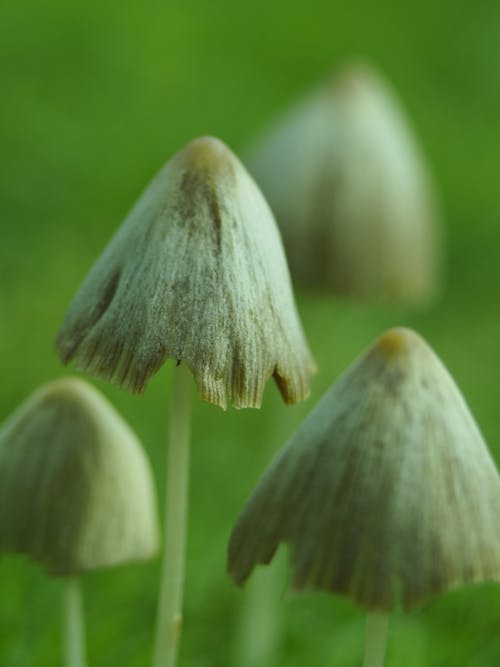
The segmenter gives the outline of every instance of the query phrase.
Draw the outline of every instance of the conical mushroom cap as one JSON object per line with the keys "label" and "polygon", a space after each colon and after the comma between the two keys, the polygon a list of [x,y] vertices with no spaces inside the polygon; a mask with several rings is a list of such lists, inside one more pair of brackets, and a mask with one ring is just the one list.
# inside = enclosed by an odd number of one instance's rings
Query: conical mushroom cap
{"label": "conical mushroom cap", "polygon": [[405,329],[389,330],[333,385],[264,474],[244,508],[230,537],[228,567],[234,582],[243,583],[257,563],[269,563],[281,541],[290,545],[294,587],[342,593],[368,609],[389,611],[399,602],[408,610],[434,595],[463,583],[487,580],[500,581],[500,478],[481,435],[455,383],[434,353],[416,333]]}
{"label": "conical mushroom cap", "polygon": [[27,554],[42,564],[49,573],[59,575],[74,574],[107,566],[153,557],[158,551],[158,527],[153,480],[149,463],[137,437],[105,398],[86,382],[76,378],[64,378],[42,386],[18,408],[0,429],[0,551]]}
{"label": "conical mushroom cap", "polygon": [[225,408],[228,399],[237,407],[259,407],[267,378],[273,376],[286,402],[293,403],[306,397],[309,391],[308,376],[315,369],[295,308],[288,270],[278,230],[264,198],[239,161],[222,142],[212,138],[202,138],[192,142],[166,164],[152,181],[91,271],[74,300],[57,337],[56,347],[64,364],[74,358],[81,369],[139,393],[167,357],[186,362],[193,374],[201,397]]}
{"label": "conical mushroom cap", "polygon": [[420,148],[398,99],[383,78],[368,66],[351,64],[344,67],[332,78],[283,114],[255,145],[248,158],[249,167],[267,198],[280,226],[294,282],[334,290],[342,293],[415,302],[427,300],[433,296],[439,281],[441,236],[433,187]]}

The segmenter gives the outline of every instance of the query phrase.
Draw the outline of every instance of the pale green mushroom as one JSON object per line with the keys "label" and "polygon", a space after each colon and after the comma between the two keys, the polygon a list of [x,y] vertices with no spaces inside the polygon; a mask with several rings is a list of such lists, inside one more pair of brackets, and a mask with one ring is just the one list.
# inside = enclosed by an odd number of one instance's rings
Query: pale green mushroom
{"label": "pale green mushroom", "polygon": [[135,434],[102,394],[85,381],[77,378],[63,378],[42,386],[27,399],[4,424],[0,431],[0,552],[25,554],[41,564],[48,574],[65,577],[66,664],[71,667],[83,665],[85,661],[81,604],[77,576],[88,571],[151,558],[158,553],[159,534],[154,485],[150,464]]}
{"label": "pale green mushroom", "polygon": [[247,163],[273,209],[282,233],[294,281],[299,284],[358,297],[392,299],[404,302],[426,302],[435,297],[441,278],[442,235],[435,187],[418,140],[397,95],[381,73],[367,64],[347,63],[315,89],[287,109],[255,143],[248,155]]}
{"label": "pale green mushroom", "polygon": [[417,333],[401,327],[387,332],[332,386],[263,475],[238,518],[229,543],[228,568],[233,581],[242,585],[257,564],[270,562],[281,542],[290,546],[293,588],[324,591],[348,596],[369,612],[366,665],[382,665],[387,616],[399,603],[408,611],[435,595],[462,584],[485,581],[500,581],[500,479],[494,462],[461,393],[440,360]]}
{"label": "pale green mushroom", "polygon": [[272,376],[287,404],[298,402],[309,395],[309,377],[316,369],[298,317],[284,251],[274,218],[258,187],[234,154],[220,140],[207,136],[191,142],[169,160],[154,177],[91,270],[74,299],[57,336],[56,347],[63,364],[74,360],[80,369],[135,392],[142,392],[149,380],[168,357],[177,362],[173,385],[167,477],[165,548],[156,637],[154,667],[174,667],[181,628],[189,457],[190,383],[183,366],[189,367],[201,398],[224,408],[230,403],[237,408],[260,407],[266,383]]}
{"label": "pale green mushroom", "polygon": [[135,392],[142,392],[150,378],[168,358],[188,365],[202,398],[224,408],[229,401],[237,408],[260,407],[267,380],[273,376],[286,403],[296,403],[309,395],[309,377],[315,368],[295,307],[287,263],[276,224],[263,195],[236,156],[221,141],[207,136],[193,141],[177,154],[154,177],[91,270],[74,299],[57,336],[56,348],[64,364],[74,359],[80,369]]}

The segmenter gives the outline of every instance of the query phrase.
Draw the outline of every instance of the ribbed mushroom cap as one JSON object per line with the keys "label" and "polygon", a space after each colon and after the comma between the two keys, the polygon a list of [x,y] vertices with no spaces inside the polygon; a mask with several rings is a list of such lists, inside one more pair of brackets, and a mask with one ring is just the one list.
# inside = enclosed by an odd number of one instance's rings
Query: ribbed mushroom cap
{"label": "ribbed mushroom cap", "polygon": [[384,79],[369,66],[352,64],[344,67],[330,80],[285,112],[255,145],[248,157],[249,167],[267,198],[280,226],[293,278],[298,283],[355,295],[409,301],[426,301],[434,295],[440,278],[441,235],[432,184],[418,144],[400,103]]}
{"label": "ribbed mushroom cap", "polygon": [[107,400],[89,384],[77,378],[64,378],[43,386],[24,402],[3,425],[0,431],[0,551],[23,553],[40,562],[50,574],[66,575],[153,557],[158,551],[158,526],[153,478],[148,460],[136,436]]}
{"label": "ribbed mushroom cap", "polygon": [[139,393],[167,357],[186,362],[193,374],[201,397],[224,408],[229,399],[237,407],[259,407],[267,378],[273,376],[286,402],[295,403],[309,394],[308,376],[315,369],[295,308],[288,270],[278,230],[264,198],[239,161],[223,143],[213,138],[201,138],[190,143],[167,163],[152,181],[91,271],[75,298],[57,337],[56,347],[64,364],[75,358],[78,368]]}
{"label": "ribbed mushroom cap", "polygon": [[322,590],[347,595],[364,608],[389,611],[400,601],[407,611],[430,597],[460,584],[485,580],[500,581],[500,478],[481,435],[455,383],[435,354],[417,334],[407,329],[395,329],[387,332],[333,385],[264,474],[244,508],[231,535],[228,560],[229,573],[237,584],[243,583],[257,563],[269,563],[281,541],[290,545],[294,588]]}

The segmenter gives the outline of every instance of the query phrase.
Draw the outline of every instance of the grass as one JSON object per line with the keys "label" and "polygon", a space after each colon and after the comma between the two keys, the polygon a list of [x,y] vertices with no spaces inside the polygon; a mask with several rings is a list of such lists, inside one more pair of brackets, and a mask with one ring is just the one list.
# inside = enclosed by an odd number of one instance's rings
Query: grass
{"label": "grass", "polygon": [[[415,327],[430,341],[461,386],[496,459],[500,464],[500,424],[498,418],[498,371],[500,367],[499,246],[498,152],[500,92],[497,82],[500,6],[457,3],[371,4],[256,2],[250,4],[185,2],[129,4],[24,1],[4,4],[0,10],[0,55],[3,94],[0,129],[0,369],[0,421],[40,383],[64,373],[52,351],[53,339],[70,299],[95,258],[155,170],[190,138],[207,133],[218,135],[239,153],[276,112],[348,54],[361,54],[382,65],[410,109],[441,188],[448,243],[447,285],[441,300],[431,311],[413,312],[397,307],[354,304],[322,295],[297,295],[304,326],[322,372],[313,381],[313,395],[306,404],[286,409],[270,385],[261,411],[223,411],[195,400],[186,601],[186,624],[179,662],[185,667],[231,664],[242,593],[232,587],[224,572],[226,540],[238,511],[267,461],[339,373],[385,328],[399,323]],[[499,614],[500,590],[492,584],[451,592],[408,617],[397,613],[391,623],[387,667],[496,667],[500,662]],[[88,575],[84,581],[91,665],[142,667],[150,662],[159,562]],[[46,579],[37,568],[15,557],[0,560],[0,665],[7,667],[51,667],[60,661],[60,582]],[[332,665],[347,667],[361,664],[364,617],[349,601],[327,596],[283,597],[285,618],[281,666]],[[139,433],[154,464],[161,498],[165,489],[163,476],[171,363],[152,382],[145,396],[138,398],[97,382]]]}

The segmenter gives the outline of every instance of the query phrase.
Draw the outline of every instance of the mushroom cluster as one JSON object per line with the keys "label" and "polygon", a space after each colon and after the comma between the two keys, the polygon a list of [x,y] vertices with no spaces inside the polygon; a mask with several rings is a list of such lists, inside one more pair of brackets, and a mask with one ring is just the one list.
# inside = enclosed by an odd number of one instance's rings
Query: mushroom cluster
{"label": "mushroom cluster", "polygon": [[[257,565],[269,564],[282,544],[289,548],[292,588],[346,595],[368,613],[364,667],[383,666],[389,616],[399,605],[407,612],[457,585],[486,581],[500,582],[500,475],[459,388],[435,353],[417,332],[400,326],[387,331],[339,377],[268,467],[240,513],[229,539],[227,567],[234,584],[243,585]],[[286,405],[307,399],[316,366],[298,315],[287,260],[276,220],[257,183],[230,149],[218,138],[201,136],[173,155],[152,179],[89,272],[71,303],[54,342],[61,363],[139,395],[168,358],[174,363],[168,441],[162,561],[153,660],[154,667],[176,667],[181,634],[188,516],[192,379],[201,398],[221,408],[261,408],[267,381],[273,379]],[[347,294],[409,301],[429,301],[440,283],[441,233],[433,184],[403,110],[389,86],[369,67],[351,64],[280,119],[249,156],[250,169],[268,197],[280,224],[294,277],[298,282]],[[63,377],[40,387],[0,426],[0,553],[23,554],[63,581],[65,667],[85,667],[86,657],[80,574],[156,556],[160,543],[153,473],[137,436],[102,394],[80,377]],[[256,597],[258,607],[244,616],[250,625],[256,610],[265,622],[265,599]],[[270,667],[266,650],[256,653],[260,667]]]}

